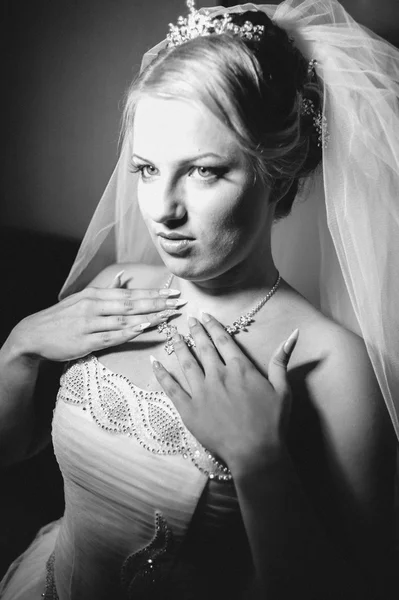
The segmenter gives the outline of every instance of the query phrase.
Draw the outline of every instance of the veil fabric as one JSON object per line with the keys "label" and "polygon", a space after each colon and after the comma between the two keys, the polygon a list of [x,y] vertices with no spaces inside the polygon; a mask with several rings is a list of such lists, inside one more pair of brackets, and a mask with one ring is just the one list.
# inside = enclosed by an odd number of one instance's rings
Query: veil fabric
{"label": "veil fabric", "polygon": [[[383,39],[355,22],[336,0],[286,0],[278,5],[256,5],[251,3],[227,8],[221,6],[207,9],[212,16],[225,13],[261,10],[287,31],[307,59],[317,59],[316,71],[324,90],[324,113],[328,123],[329,141],[323,152],[322,171],[306,183],[296,200],[290,216],[274,225],[272,233],[272,249],[275,263],[282,276],[326,315],[363,337],[398,438],[399,434],[399,118],[399,51]],[[115,262],[162,264],[141,217],[137,200],[137,176],[128,171],[131,149],[128,139],[123,145],[118,163],[89,226],[71,271],[60,293],[60,298],[80,290],[104,267]],[[144,55],[141,69],[145,68],[166,44],[165,39]]]}

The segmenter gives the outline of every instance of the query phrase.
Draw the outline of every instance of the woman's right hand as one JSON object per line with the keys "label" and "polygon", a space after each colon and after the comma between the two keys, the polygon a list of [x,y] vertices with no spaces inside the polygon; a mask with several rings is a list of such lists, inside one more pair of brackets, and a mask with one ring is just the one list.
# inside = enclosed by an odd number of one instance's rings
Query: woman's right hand
{"label": "woman's right hand", "polygon": [[23,319],[14,329],[11,335],[21,354],[40,360],[67,361],[83,357],[92,352],[119,345],[133,340],[145,330],[158,325],[178,313],[176,309],[185,303],[173,297],[179,295],[178,291],[164,289],[122,289],[118,287],[103,288],[89,287],[68,297],[57,304]]}

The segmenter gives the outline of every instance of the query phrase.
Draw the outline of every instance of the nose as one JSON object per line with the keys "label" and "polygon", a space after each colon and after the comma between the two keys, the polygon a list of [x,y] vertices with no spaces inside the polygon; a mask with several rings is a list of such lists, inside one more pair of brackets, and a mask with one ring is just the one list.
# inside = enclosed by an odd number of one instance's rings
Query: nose
{"label": "nose", "polygon": [[186,215],[185,194],[182,186],[172,182],[160,181],[155,185],[151,191],[151,198],[147,205],[147,212],[153,221],[159,223],[164,223],[176,221],[181,221]]}

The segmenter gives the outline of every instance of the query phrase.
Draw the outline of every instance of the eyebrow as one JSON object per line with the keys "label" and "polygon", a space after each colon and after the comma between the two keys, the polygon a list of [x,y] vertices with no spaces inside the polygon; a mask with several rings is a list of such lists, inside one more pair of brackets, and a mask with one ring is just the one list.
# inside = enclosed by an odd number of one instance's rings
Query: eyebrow
{"label": "eyebrow", "polygon": [[[181,161],[178,161],[179,164],[184,164],[189,163],[208,157],[212,157],[218,159],[227,161],[230,157],[221,156],[215,153],[209,152],[194,157],[192,158],[185,159]],[[135,157],[144,162],[150,163],[153,162],[140,156],[135,153],[133,153],[133,157]]]}

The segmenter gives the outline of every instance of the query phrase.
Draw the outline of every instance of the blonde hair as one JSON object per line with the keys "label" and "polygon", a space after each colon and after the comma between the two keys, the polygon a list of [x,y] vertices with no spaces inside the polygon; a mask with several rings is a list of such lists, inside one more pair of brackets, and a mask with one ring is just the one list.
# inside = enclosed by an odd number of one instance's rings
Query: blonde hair
{"label": "blonde hair", "polygon": [[[260,177],[264,184],[271,188],[271,199],[277,202],[275,213],[276,220],[289,214],[301,179],[315,170],[321,159],[321,150],[314,139],[312,125],[301,113],[300,108],[303,96],[310,97],[317,107],[321,101],[319,86],[313,82],[307,81],[307,63],[300,53],[292,44],[285,31],[275,25],[264,13],[251,11],[243,15],[249,15],[252,21],[268,25],[261,43],[249,42],[230,34],[213,35],[196,38],[179,46],[162,50],[154,60],[133,82],[127,94],[123,118],[122,137],[128,133],[133,124],[136,106],[139,98],[146,94],[170,98],[185,99],[206,107],[233,132],[241,149],[246,155],[256,178]],[[240,20],[247,19],[241,15],[235,15],[238,25]]]}

